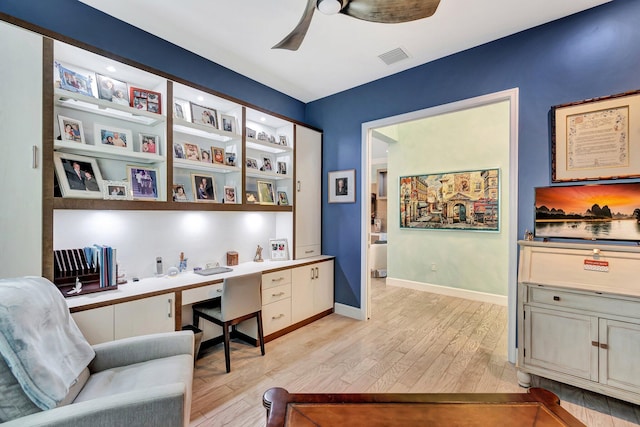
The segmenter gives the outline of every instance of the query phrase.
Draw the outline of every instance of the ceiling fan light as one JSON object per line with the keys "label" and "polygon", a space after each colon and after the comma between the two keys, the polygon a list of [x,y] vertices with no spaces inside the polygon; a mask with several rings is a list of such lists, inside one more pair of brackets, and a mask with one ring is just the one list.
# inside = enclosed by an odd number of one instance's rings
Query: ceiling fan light
{"label": "ceiling fan light", "polygon": [[318,10],[324,14],[330,15],[338,13],[342,9],[343,5],[342,6],[342,1],[338,0],[319,0],[317,4]]}

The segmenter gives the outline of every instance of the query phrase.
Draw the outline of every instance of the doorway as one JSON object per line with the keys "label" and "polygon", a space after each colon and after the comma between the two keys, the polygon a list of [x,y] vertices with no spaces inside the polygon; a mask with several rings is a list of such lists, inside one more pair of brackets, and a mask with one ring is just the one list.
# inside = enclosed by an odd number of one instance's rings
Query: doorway
{"label": "doorway", "polygon": [[[388,283],[423,290],[507,305],[509,314],[508,324],[509,332],[508,354],[510,361],[515,362],[516,352],[515,330],[517,281],[517,170],[518,88],[366,123],[362,124],[362,171],[372,171],[374,164],[373,141],[383,135],[389,145],[387,172],[387,189]],[[400,229],[400,216],[398,180],[403,174],[440,173],[489,167],[500,167],[501,175],[500,228],[496,233]],[[371,251],[372,232],[371,223],[373,203],[362,203],[361,318],[371,318],[370,290],[373,262]],[[474,286],[482,286],[469,278],[482,269],[487,260],[478,254],[487,253],[484,245],[494,246],[488,253],[497,252],[501,255],[488,259],[498,264],[486,270],[499,272],[496,288],[486,287],[478,291]],[[472,211],[463,203],[456,207],[456,218],[467,220]],[[362,194],[369,194],[372,187],[371,172],[363,173]],[[461,253],[465,263],[462,267],[453,265],[446,253]],[[500,141],[492,147],[492,132],[500,132]],[[500,156],[481,154],[484,147]],[[459,135],[448,133],[451,128],[459,132],[461,141],[454,140]],[[437,144],[429,152],[427,144]],[[443,248],[441,255],[432,248]],[[466,246],[469,252],[464,256]]]}

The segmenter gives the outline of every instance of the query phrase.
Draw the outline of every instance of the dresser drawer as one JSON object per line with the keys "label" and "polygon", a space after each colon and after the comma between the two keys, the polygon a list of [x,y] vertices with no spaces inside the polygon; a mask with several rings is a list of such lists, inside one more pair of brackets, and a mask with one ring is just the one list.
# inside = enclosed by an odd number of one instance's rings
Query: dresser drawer
{"label": "dresser drawer", "polygon": [[535,287],[529,287],[529,302],[535,303],[595,312],[615,314],[621,316],[640,317],[640,301],[634,301],[623,299],[613,298],[601,295],[591,295],[555,289]]}
{"label": "dresser drawer", "polygon": [[287,299],[280,300],[267,305],[263,306],[262,311],[264,334],[266,336],[291,325],[291,298],[285,298]]}
{"label": "dresser drawer", "polygon": [[199,302],[218,297],[222,296],[222,291],[223,283],[221,283],[194,288],[182,291],[182,305],[187,305]]}
{"label": "dresser drawer", "polygon": [[288,269],[275,272],[263,274],[262,277],[262,290],[267,289],[285,284],[291,283],[291,269]]}
{"label": "dresser drawer", "polygon": [[263,290],[262,295],[262,302],[263,306],[283,299],[291,297],[291,283],[286,284],[282,285]]}

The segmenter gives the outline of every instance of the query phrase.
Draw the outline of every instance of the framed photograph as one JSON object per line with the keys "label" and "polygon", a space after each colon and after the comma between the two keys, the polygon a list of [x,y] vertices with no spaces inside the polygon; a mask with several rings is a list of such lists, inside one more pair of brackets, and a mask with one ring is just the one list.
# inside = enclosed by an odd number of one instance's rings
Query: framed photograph
{"label": "framed photograph", "polygon": [[212,163],[211,156],[211,154],[209,150],[202,149],[201,152],[201,161],[207,163]]}
{"label": "framed photograph", "polygon": [[552,145],[552,182],[559,182],[629,178],[640,178],[640,151],[632,149],[640,143],[640,90],[631,92],[586,100],[551,107]]}
{"label": "framed photograph", "polygon": [[277,164],[277,173],[279,174],[286,175],[287,173],[287,166],[286,162],[282,161],[278,161]]}
{"label": "framed photograph", "polygon": [[102,146],[113,147],[117,149],[123,149],[132,151],[133,144],[132,143],[132,134],[131,130],[113,127],[96,123],[94,126],[94,144],[97,146]]}
{"label": "framed photograph", "polygon": [[236,161],[237,157],[236,153],[230,152],[225,152],[225,164],[229,166],[236,166]]}
{"label": "framed photograph", "polygon": [[133,199],[156,200],[159,198],[158,183],[158,172],[156,169],[143,166],[133,165],[127,165],[127,175],[130,183]]}
{"label": "framed photograph", "polygon": [[156,135],[140,133],[139,135],[140,141],[141,152],[146,153],[155,154],[159,154],[159,136]]}
{"label": "framed photograph", "polygon": [[274,172],[273,165],[273,160],[271,156],[267,155],[263,155],[262,160],[262,165],[260,168],[261,171],[266,172]]}
{"label": "framed photograph", "polygon": [[246,199],[246,203],[249,204],[254,204],[259,203],[258,196],[258,192],[256,191],[246,191],[245,197]]}
{"label": "framed photograph", "polygon": [[236,192],[235,187],[229,186],[224,186],[224,198],[223,203],[236,203]]}
{"label": "framed photograph", "polygon": [[256,137],[256,132],[254,129],[247,127],[246,128],[246,136],[249,138],[251,138],[255,139]]}
{"label": "framed photograph", "polygon": [[258,167],[257,160],[253,158],[248,158],[247,156],[246,161],[246,168],[251,169],[258,169]]}
{"label": "framed photograph", "polygon": [[196,144],[190,143],[186,143],[186,142],[183,144],[184,148],[184,152],[185,156],[184,158],[188,160],[200,161],[201,159],[201,155],[199,146]]}
{"label": "framed photograph", "polygon": [[245,198],[248,204],[252,205],[258,203],[258,192],[256,191],[247,191],[245,194]]}
{"label": "framed photograph", "polygon": [[257,181],[258,194],[259,200],[258,198],[260,204],[271,205],[275,205],[275,196],[273,184],[272,182],[264,181]]}
{"label": "framed photograph", "polygon": [[187,194],[185,190],[184,185],[180,184],[174,184],[172,187],[172,195],[173,201],[180,202],[185,202],[189,201]]}
{"label": "framed photograph", "polygon": [[58,120],[60,131],[60,136],[61,140],[66,141],[70,141],[84,144],[85,142],[84,133],[81,121],[60,115],[58,115]]}
{"label": "framed photograph", "polygon": [[92,198],[99,199],[103,198],[102,177],[96,159],[88,157],[75,155],[61,152],[54,152],[54,165],[58,183],[63,197],[86,198]]}
{"label": "framed photograph", "polygon": [[130,190],[129,183],[125,181],[103,181],[103,198],[106,200],[131,200],[131,194]]}
{"label": "framed photograph", "polygon": [[355,177],[355,169],[350,170],[334,171],[328,173],[328,203],[355,203],[356,186]]}
{"label": "framed photograph", "polygon": [[191,122],[207,126],[211,126],[215,128],[219,128],[218,124],[217,113],[215,109],[199,105],[194,103],[190,103],[191,115]]}
{"label": "framed photograph", "polygon": [[499,231],[500,207],[499,169],[482,169],[469,171],[405,176],[401,176],[399,180],[399,210],[400,228],[425,229],[487,231]]}
{"label": "framed photograph", "polygon": [[129,87],[130,101],[130,106],[134,108],[154,113],[161,114],[161,93],[135,87]]}
{"label": "framed photograph", "polygon": [[281,239],[270,239],[269,241],[271,253],[271,261],[283,261],[289,259],[288,242],[286,238]]}
{"label": "framed photograph", "polygon": [[58,69],[60,80],[60,87],[65,90],[81,94],[87,96],[94,97],[93,92],[92,83],[94,78],[93,73],[87,72],[81,73],[73,70],[58,63],[55,64]]}
{"label": "framed photograph", "polygon": [[225,149],[223,148],[211,146],[212,159],[214,164],[220,164],[224,165],[225,163]]}
{"label": "framed photograph", "polygon": [[229,115],[221,114],[222,130],[229,132],[236,133],[237,133],[236,118],[233,116]]}
{"label": "framed photograph", "polygon": [[175,143],[173,144],[174,158],[179,159],[185,159],[186,157],[185,151],[183,145],[179,143]]}
{"label": "framed photograph", "polygon": [[288,197],[286,192],[284,191],[277,191],[277,196],[278,196],[277,200],[278,205],[284,206],[289,205]]}
{"label": "framed photograph", "polygon": [[217,202],[215,188],[215,180],[213,175],[204,173],[191,173],[192,183],[193,197],[196,202]]}
{"label": "framed photograph", "polygon": [[286,146],[288,146],[288,139],[286,135],[279,135],[279,145]]}
{"label": "framed photograph", "polygon": [[98,98],[119,104],[129,106],[129,93],[127,89],[127,83],[96,73],[98,93]]}
{"label": "framed photograph", "polygon": [[178,119],[185,120],[185,116],[184,109],[181,103],[177,102],[174,102],[174,117]]}
{"label": "framed photograph", "polygon": [[257,139],[260,141],[265,141],[265,142],[269,140],[269,136],[266,132],[260,131],[257,136]]}

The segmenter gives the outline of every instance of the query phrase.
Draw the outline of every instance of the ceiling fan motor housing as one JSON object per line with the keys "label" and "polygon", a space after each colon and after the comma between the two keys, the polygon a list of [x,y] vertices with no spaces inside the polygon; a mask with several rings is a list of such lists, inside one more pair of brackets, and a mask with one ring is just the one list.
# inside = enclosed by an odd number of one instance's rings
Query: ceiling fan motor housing
{"label": "ceiling fan motor housing", "polygon": [[346,3],[346,0],[318,0],[317,5],[318,10],[324,14],[330,15],[339,13],[344,7]]}

